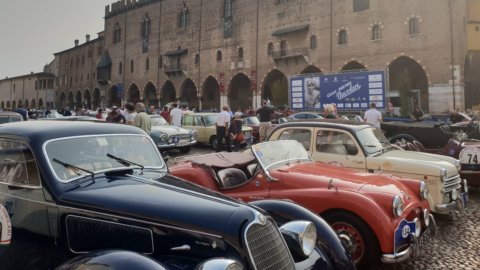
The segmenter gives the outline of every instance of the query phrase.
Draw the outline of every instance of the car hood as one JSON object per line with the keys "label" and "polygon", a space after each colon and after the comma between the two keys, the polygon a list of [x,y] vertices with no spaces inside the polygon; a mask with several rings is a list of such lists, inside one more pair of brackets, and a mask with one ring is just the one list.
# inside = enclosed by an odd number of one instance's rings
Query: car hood
{"label": "car hood", "polygon": [[315,188],[316,182],[310,180],[319,179],[317,180],[324,179],[318,182],[325,183],[325,179],[331,179],[333,184],[340,190],[348,190],[368,194],[379,194],[397,196],[402,196],[402,194],[409,192],[403,184],[395,180],[390,176],[386,175],[379,175],[362,172],[358,172],[348,169],[319,162],[313,163],[306,163],[298,165],[289,166],[288,169],[282,168],[281,170],[289,173],[290,174],[301,174],[304,178],[308,178],[312,184],[311,188]]}
{"label": "car hood", "polygon": [[59,199],[59,203],[68,206],[136,219],[148,222],[158,223],[201,232],[216,235],[220,232],[224,232],[227,224],[231,224],[230,218],[236,213],[243,211],[249,213],[243,216],[252,216],[254,210],[249,207],[213,191],[209,191],[199,186],[179,179],[172,176],[166,175],[157,181],[123,176],[107,177],[99,179],[91,185],[65,192]]}
{"label": "car hood", "polygon": [[170,136],[175,135],[186,134],[190,134],[190,130],[188,130],[184,128],[174,126],[170,126],[164,125],[166,126],[152,126],[151,129],[152,132],[156,132],[154,131],[165,133]]}
{"label": "car hood", "polygon": [[424,174],[434,176],[440,176],[440,172],[442,168],[447,169],[448,177],[458,174],[455,164],[456,159],[446,156],[413,151],[391,150],[369,159],[369,167],[376,169],[380,168],[385,171],[389,171],[396,172],[400,171],[413,172],[423,172],[420,174]]}

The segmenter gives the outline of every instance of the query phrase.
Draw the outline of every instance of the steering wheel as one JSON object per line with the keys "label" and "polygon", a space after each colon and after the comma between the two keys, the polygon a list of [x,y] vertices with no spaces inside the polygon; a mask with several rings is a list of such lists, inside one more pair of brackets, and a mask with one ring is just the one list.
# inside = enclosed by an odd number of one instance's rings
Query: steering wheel
{"label": "steering wheel", "polygon": [[477,129],[478,129],[479,125],[479,121],[480,121],[478,117],[474,115],[467,125],[465,132],[466,133],[468,134],[471,133]]}

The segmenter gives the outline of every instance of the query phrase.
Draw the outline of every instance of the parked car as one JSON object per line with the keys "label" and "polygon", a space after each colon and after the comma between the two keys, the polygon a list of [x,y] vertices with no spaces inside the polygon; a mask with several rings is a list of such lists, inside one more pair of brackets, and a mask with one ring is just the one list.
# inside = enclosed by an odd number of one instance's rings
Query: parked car
{"label": "parked car", "polygon": [[173,126],[169,125],[165,119],[161,116],[157,115],[150,115],[152,126],[151,130],[150,135],[161,152],[162,151],[173,150],[177,149],[183,153],[187,153],[191,151],[192,146],[196,144],[197,131],[193,129],[187,129]]}
{"label": "parked car", "polygon": [[[453,124],[448,124],[433,122],[424,122],[426,121],[409,123],[395,122],[381,123],[381,129],[385,131],[385,136],[393,143],[400,140],[404,140],[412,142],[416,140],[422,143],[426,148],[440,148],[447,144],[451,137],[451,132],[463,131],[468,134],[469,138],[474,139],[480,139],[479,121],[477,117],[473,117],[469,122],[460,122]],[[445,132],[445,125],[448,125],[448,132]]]}
{"label": "parked car", "polygon": [[289,123],[276,127],[272,132],[268,140],[297,140],[304,146],[316,161],[320,161],[364,172],[375,173],[384,173],[425,182],[430,192],[428,199],[431,211],[438,213],[448,213],[452,210],[464,210],[468,200],[468,192],[467,181],[461,178],[459,173],[460,167],[460,162],[453,158],[439,155],[407,151],[395,147],[391,145],[380,130],[364,123],[338,120],[320,120],[320,121]]}
{"label": "parked car", "polygon": [[248,126],[248,127],[252,128],[253,143],[259,142],[260,140],[259,136],[260,122],[257,116],[248,116],[241,118],[244,126]]}
{"label": "parked car", "polygon": [[312,160],[301,144],[296,141],[283,140],[257,144],[245,153],[218,153],[186,157],[176,165],[169,169],[172,174],[246,202],[271,198],[297,202],[318,214],[328,221],[351,252],[352,258],[360,269],[369,269],[380,260],[387,263],[401,262],[409,258],[414,250],[419,248],[415,243],[422,243],[431,236],[430,225],[434,224],[434,218],[430,214],[427,201],[428,190],[424,182],[387,176],[359,173]]}
{"label": "parked car", "polygon": [[299,112],[286,117],[290,120],[297,120],[314,119],[324,119],[324,118],[320,112]]}
{"label": "parked car", "polygon": [[3,254],[0,258],[1,269],[53,269],[68,259],[74,259],[62,265],[59,269],[197,269],[266,269],[267,265],[274,269],[354,269],[352,264],[334,231],[320,218],[300,206],[287,202],[269,200],[247,205],[171,176],[151,138],[142,130],[131,126],[84,122],[35,121],[0,126],[0,237]]}
{"label": "parked car", "polygon": [[[182,120],[182,127],[187,129],[196,130],[198,133],[197,138],[197,142],[211,145],[213,149],[217,149],[217,144],[215,122],[216,117],[217,113],[197,113],[193,114],[185,115]],[[246,126],[242,126],[242,131],[246,139],[241,143],[241,148],[248,144],[252,143],[253,139],[252,132],[252,128]]]}
{"label": "parked car", "polygon": [[64,117],[52,118],[47,118],[41,119],[39,120],[57,121],[82,121],[99,122],[105,122],[102,120],[98,119],[94,117],[86,116],[62,116]]}
{"label": "parked car", "polygon": [[15,112],[11,112],[3,111],[1,112],[0,113],[0,124],[15,122],[23,121],[23,116]]}

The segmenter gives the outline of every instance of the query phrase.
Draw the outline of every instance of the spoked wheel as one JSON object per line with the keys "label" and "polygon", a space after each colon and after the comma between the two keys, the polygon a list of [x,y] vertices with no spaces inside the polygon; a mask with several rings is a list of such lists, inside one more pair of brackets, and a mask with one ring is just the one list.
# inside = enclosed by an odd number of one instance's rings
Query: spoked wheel
{"label": "spoked wheel", "polygon": [[371,269],[379,262],[380,256],[380,248],[376,237],[374,233],[364,221],[355,215],[345,212],[337,212],[335,213],[331,213],[325,216],[325,218],[336,232],[345,248],[350,252],[352,260],[354,261],[358,269]]}

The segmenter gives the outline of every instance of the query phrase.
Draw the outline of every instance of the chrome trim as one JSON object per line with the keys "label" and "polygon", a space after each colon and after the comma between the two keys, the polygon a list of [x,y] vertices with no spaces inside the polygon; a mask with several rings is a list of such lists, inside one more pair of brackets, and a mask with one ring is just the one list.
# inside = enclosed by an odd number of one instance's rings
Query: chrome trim
{"label": "chrome trim", "polygon": [[199,270],[218,270],[237,269],[244,269],[243,265],[239,262],[231,259],[219,258],[214,258],[203,262],[194,269]]}
{"label": "chrome trim", "polygon": [[[298,245],[298,247],[302,252],[305,257],[309,257],[315,249],[318,238],[317,237],[317,232],[315,226],[312,222],[308,221],[291,221],[281,226],[280,229],[281,234],[290,238],[294,240]],[[306,239],[308,230],[312,230],[313,226],[313,239]],[[312,240],[313,244],[310,246],[308,246],[308,242],[306,242]]]}
{"label": "chrome trim", "polygon": [[407,260],[411,257],[412,253],[413,252],[411,247],[408,247],[407,249],[401,252],[393,254],[383,254],[381,258],[381,261],[386,264],[393,264],[403,262]]}
{"label": "chrome trim", "polygon": [[185,144],[181,145],[178,145],[178,143],[173,143],[161,145],[160,144],[156,144],[157,147],[161,149],[179,148],[195,145],[197,142],[195,139],[194,141],[190,141]]}
{"label": "chrome trim", "polygon": [[[43,154],[46,159],[48,166],[58,182],[63,183],[69,183],[82,178],[89,176],[90,175],[83,175],[78,177],[72,178],[67,181],[60,179],[56,173],[50,161],[49,156],[46,151],[46,144],[57,141],[62,141],[72,139],[85,138],[100,137],[123,136],[131,136],[133,137],[138,136],[146,138],[151,142],[160,159],[163,166],[159,167],[153,167],[145,166],[145,169],[161,169],[166,168],[166,164],[163,160],[163,158],[158,150],[155,143],[151,137],[147,135],[139,134],[110,134],[106,133],[104,134],[84,135],[78,136],[74,136],[58,138],[45,141],[42,146],[42,150]],[[114,169],[112,168],[108,170],[95,171],[95,173],[102,173]],[[122,167],[118,167],[117,169]]]}
{"label": "chrome trim", "polygon": [[154,245],[153,232],[151,229],[147,229],[142,227],[124,224],[116,222],[102,220],[100,219],[86,217],[74,215],[68,215],[65,219],[66,232],[67,236],[67,241],[69,249],[72,253],[77,254],[85,254],[90,252],[92,251],[74,251],[71,246],[70,243],[68,227],[68,218],[73,217],[79,218],[80,219],[84,219],[92,221],[108,223],[109,224],[113,224],[117,225],[122,226],[139,229],[142,230],[147,231],[150,233],[151,245],[152,249],[151,252],[147,253],[143,253],[141,254],[149,255],[153,254],[155,250]]}
{"label": "chrome trim", "polygon": [[463,211],[465,207],[463,200],[463,197],[464,193],[460,193],[458,198],[456,200],[446,204],[435,205],[435,210],[440,213],[447,213],[451,211],[456,210]]}

